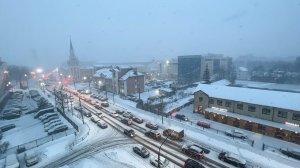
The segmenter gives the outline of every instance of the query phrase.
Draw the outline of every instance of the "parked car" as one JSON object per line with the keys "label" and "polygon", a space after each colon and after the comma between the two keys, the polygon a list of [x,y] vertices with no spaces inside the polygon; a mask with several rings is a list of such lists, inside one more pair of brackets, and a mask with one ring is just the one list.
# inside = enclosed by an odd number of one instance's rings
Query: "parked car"
{"label": "parked car", "polygon": [[38,163],[39,161],[37,154],[33,151],[29,151],[24,154],[24,159],[27,167],[33,166],[34,165]]}
{"label": "parked car", "polygon": [[65,125],[60,125],[62,126],[56,127],[48,131],[48,135],[50,135],[55,134],[66,130],[69,128]]}
{"label": "parked car", "polygon": [[97,104],[93,106],[95,107],[95,108],[99,110],[103,108],[98,104]]}
{"label": "parked car", "polygon": [[123,118],[122,120],[121,118],[121,122],[127,125],[131,125],[132,123],[132,119]]}
{"label": "parked car", "polygon": [[196,161],[192,159],[188,158],[185,162],[184,166],[182,167],[185,168],[205,168],[203,165]]}
{"label": "parked car", "polygon": [[61,122],[61,120],[60,119],[56,119],[54,120],[53,120],[49,122],[44,124],[44,128],[48,127],[53,124],[57,122]]}
{"label": "parked car", "polygon": [[159,132],[152,130],[145,132],[145,135],[151,138],[156,140],[160,140],[161,138],[161,134]]}
{"label": "parked car", "polygon": [[100,106],[105,107],[109,107],[109,103],[108,102],[104,102],[100,104],[102,105]]}
{"label": "parked car", "polygon": [[91,112],[87,111],[82,111],[83,115],[87,117],[91,117],[91,115],[92,117]]}
{"label": "parked car", "polygon": [[108,127],[107,124],[99,121],[98,123],[97,121],[97,124],[100,128],[104,129]]}
{"label": "parked car", "polygon": [[116,114],[117,113],[121,115],[125,112],[124,111],[118,110],[116,110]]}
{"label": "parked car", "polygon": [[244,132],[234,129],[230,130],[225,131],[225,135],[229,136],[243,139],[247,139],[247,136]]}
{"label": "parked car", "polygon": [[135,134],[134,130],[130,129],[124,129],[124,134],[130,137],[133,137]]}
{"label": "parked car", "polygon": [[50,130],[60,126],[64,124],[61,122],[56,122],[52,124],[47,127],[43,128],[46,129],[44,130],[48,132]]}
{"label": "parked car", "polygon": [[169,161],[165,158],[161,156],[160,157],[160,161],[158,162],[158,157],[153,156],[150,158],[150,162],[153,166],[158,167],[158,163],[160,165],[160,168],[162,168],[166,167],[169,163]]}
{"label": "parked car", "polygon": [[132,118],[134,116],[129,112],[125,112],[124,114],[123,112],[123,117],[128,118]]}
{"label": "parked car", "polygon": [[54,108],[52,107],[50,108],[44,109],[37,112],[34,116],[34,118],[37,118],[47,113],[53,113],[54,112]]}
{"label": "parked car", "polygon": [[137,117],[133,117],[133,121],[135,121],[135,122],[140,124],[143,123],[144,120]]}
{"label": "parked car", "polygon": [[96,123],[101,120],[99,119],[94,116],[95,117],[91,117],[90,120],[95,123]]}
{"label": "parked car", "polygon": [[107,101],[108,99],[109,98],[105,98],[103,97],[99,99],[102,101]]}
{"label": "parked car", "polygon": [[51,121],[59,119],[59,116],[54,116],[50,117],[43,121],[44,124],[51,122]]}
{"label": "parked car", "polygon": [[184,121],[188,121],[188,118],[184,115],[180,114],[176,114],[175,117],[176,118]]}
{"label": "parked car", "polygon": [[205,128],[210,128],[210,123],[203,121],[199,121],[198,120],[197,125],[202,127]]}
{"label": "parked car", "polygon": [[290,150],[286,150],[280,149],[281,153],[283,153],[283,154],[288,156],[289,157],[290,157],[300,160],[300,150],[294,149]]}
{"label": "parked car", "polygon": [[118,117],[119,116],[118,113],[114,112],[112,112],[109,114],[113,117]]}
{"label": "parked car", "polygon": [[102,113],[100,112],[96,112],[96,115],[101,118],[103,117]]}
{"label": "parked car", "polygon": [[6,157],[5,164],[5,168],[19,168],[20,166],[19,162],[17,158],[17,155],[15,154],[11,154],[7,156]]}
{"label": "parked car", "polygon": [[240,168],[245,168],[246,166],[246,160],[245,160],[238,155],[226,152],[221,152],[218,156],[219,159],[225,162]]}
{"label": "parked car", "polygon": [[9,125],[5,125],[0,127],[0,131],[3,132],[7,131],[16,127],[15,124],[7,124]]}
{"label": "parked car", "polygon": [[54,116],[58,116],[58,114],[56,113],[53,113],[49,114],[41,118],[42,123],[43,122],[49,118]]}
{"label": "parked car", "polygon": [[192,145],[183,145],[182,148],[182,152],[189,156],[193,158],[200,159],[204,158],[204,152],[202,148],[199,146],[194,144]]}
{"label": "parked car", "polygon": [[15,113],[6,113],[2,115],[2,118],[8,120],[18,118],[22,115],[21,114]]}
{"label": "parked car", "polygon": [[134,146],[133,149],[134,152],[143,158],[148,158],[150,155],[150,151],[149,153],[148,149],[141,145],[136,145],[138,146]]}
{"label": "parked car", "polygon": [[154,130],[158,130],[158,125],[156,124],[152,124],[151,122],[147,122],[145,126],[149,128]]}

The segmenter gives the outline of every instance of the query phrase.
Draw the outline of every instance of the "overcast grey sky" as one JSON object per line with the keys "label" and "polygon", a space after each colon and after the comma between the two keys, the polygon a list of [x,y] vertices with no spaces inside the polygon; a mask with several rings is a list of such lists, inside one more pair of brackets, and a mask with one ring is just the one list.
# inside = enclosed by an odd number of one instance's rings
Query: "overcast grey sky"
{"label": "overcast grey sky", "polygon": [[86,0],[50,0],[46,1],[40,0],[0,0],[0,58],[12,64],[20,64],[38,66],[56,66],[67,60],[69,53],[69,39],[71,35],[76,56],[81,60],[100,62],[125,62],[148,61],[154,58],[169,58],[187,54],[221,53],[228,56],[237,56],[251,53],[258,56],[289,56],[300,55],[300,0],[175,0]]}

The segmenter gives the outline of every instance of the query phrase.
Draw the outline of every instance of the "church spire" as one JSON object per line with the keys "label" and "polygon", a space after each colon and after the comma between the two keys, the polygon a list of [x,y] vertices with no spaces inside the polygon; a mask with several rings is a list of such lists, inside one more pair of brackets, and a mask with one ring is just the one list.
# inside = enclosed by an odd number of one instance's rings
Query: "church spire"
{"label": "church spire", "polygon": [[75,56],[73,47],[72,42],[70,37],[70,58],[74,58]]}

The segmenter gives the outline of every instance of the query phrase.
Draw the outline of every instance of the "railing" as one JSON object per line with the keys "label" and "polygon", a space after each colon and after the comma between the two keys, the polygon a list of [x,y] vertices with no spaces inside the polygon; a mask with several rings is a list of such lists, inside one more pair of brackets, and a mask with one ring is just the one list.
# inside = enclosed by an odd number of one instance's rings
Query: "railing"
{"label": "railing", "polygon": [[30,149],[32,149],[36,147],[40,146],[46,143],[69,135],[74,134],[76,133],[74,129],[71,129],[51,135],[41,138],[25,143],[14,147],[8,148],[4,153],[0,154],[0,159],[2,159],[6,157],[7,155],[15,153],[20,153]]}

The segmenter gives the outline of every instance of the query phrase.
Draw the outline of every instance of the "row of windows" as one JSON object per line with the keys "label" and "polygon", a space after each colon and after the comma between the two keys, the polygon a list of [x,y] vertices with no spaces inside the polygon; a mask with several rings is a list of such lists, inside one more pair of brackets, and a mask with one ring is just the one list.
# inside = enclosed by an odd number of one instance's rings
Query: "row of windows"
{"label": "row of windows", "polygon": [[[283,111],[278,111],[278,112],[277,116],[281,118],[287,118],[287,112]],[[262,114],[265,115],[271,115],[271,109],[267,108],[262,108]],[[256,107],[254,106],[249,105],[248,107],[248,111],[251,112],[256,112]],[[295,120],[300,121],[300,114],[293,114],[293,115],[292,119]],[[232,102],[226,101],[225,102],[225,107],[229,107],[229,109],[232,105]],[[244,109],[244,105],[242,104],[237,104],[237,109],[242,110]],[[221,100],[217,100],[217,105],[222,106],[223,106],[223,101]],[[209,104],[214,104],[214,99],[209,99]],[[201,97],[199,97],[199,101],[203,101],[203,98]]]}

